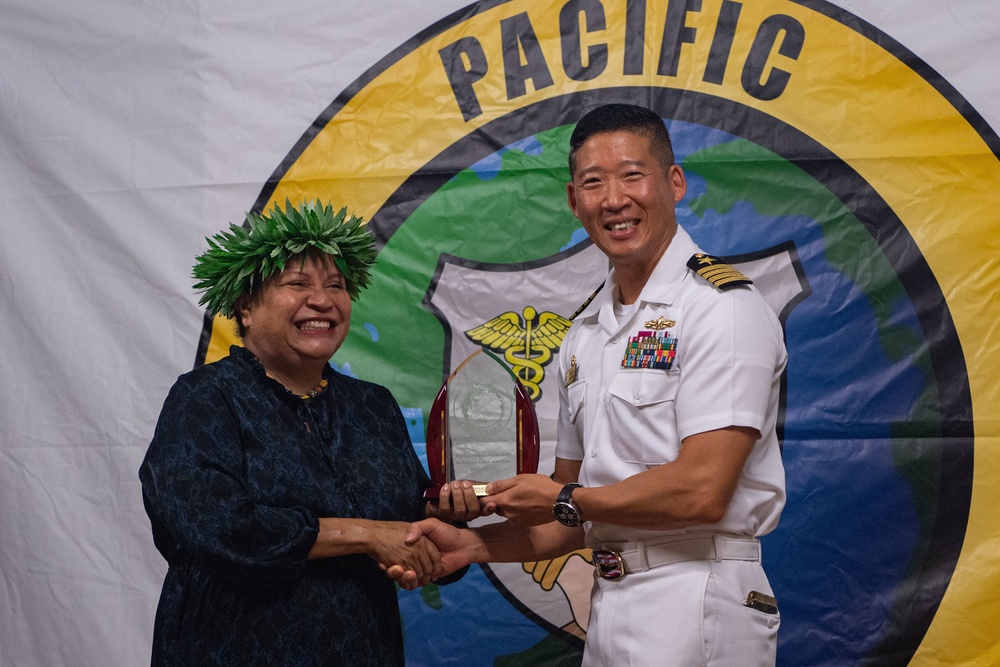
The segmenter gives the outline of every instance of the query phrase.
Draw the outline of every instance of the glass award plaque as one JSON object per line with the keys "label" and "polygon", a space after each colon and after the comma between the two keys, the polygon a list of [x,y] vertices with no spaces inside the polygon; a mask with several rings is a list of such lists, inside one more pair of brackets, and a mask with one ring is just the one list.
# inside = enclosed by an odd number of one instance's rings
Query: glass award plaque
{"label": "glass award plaque", "polygon": [[537,471],[539,452],[539,430],[533,403],[527,391],[508,366],[499,358],[485,349],[479,349],[460,364],[443,385],[434,402],[428,420],[426,445],[429,471],[434,486],[425,492],[425,497],[436,498],[442,485],[453,480],[472,480],[477,495],[486,495],[485,487],[488,482]]}

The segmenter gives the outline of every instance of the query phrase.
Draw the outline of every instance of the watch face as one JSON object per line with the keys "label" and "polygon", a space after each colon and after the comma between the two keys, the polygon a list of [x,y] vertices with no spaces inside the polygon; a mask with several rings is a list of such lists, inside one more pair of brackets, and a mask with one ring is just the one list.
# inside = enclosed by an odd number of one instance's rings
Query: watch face
{"label": "watch face", "polygon": [[557,503],[553,508],[553,512],[557,520],[562,524],[568,526],[580,526],[579,515],[575,507],[568,503]]}

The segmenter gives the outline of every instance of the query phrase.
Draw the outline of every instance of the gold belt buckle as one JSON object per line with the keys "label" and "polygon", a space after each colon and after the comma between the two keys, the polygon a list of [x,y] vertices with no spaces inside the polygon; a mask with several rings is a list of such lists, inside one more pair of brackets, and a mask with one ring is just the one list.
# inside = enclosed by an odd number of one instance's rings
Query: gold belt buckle
{"label": "gold belt buckle", "polygon": [[609,580],[616,580],[622,578],[626,575],[626,570],[622,557],[618,552],[607,550],[592,550],[593,562],[597,574],[602,578]]}

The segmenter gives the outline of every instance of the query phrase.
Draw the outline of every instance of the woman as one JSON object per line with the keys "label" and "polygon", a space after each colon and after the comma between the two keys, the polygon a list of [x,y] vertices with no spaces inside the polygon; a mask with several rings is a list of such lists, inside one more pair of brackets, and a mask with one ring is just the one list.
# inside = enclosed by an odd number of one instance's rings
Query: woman
{"label": "woman", "polygon": [[401,627],[395,587],[382,570],[390,565],[409,569],[425,583],[441,572],[438,552],[428,540],[407,547],[403,539],[410,522],[431,514],[453,521],[478,517],[478,502],[469,486],[443,490],[440,506],[423,504],[422,491],[430,483],[413,450],[400,409],[386,388],[335,373],[327,362],[347,336],[352,302],[367,284],[375,253],[371,238],[358,219],[319,204],[294,207],[288,202],[268,215],[249,215],[249,229],[235,226],[209,240],[209,250],[198,258],[194,271],[203,306],[234,319],[244,347],[232,346],[229,357],[181,376],[167,397],[139,476],[156,546],[169,564],[154,624],[153,665],[397,665],[403,663]]}

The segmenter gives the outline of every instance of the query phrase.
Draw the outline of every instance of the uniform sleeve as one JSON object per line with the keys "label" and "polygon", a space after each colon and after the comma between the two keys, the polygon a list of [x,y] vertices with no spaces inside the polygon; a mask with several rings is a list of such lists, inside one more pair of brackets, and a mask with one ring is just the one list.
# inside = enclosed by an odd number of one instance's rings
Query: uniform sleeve
{"label": "uniform sleeve", "polygon": [[586,381],[578,378],[567,385],[566,379],[577,337],[578,328],[574,326],[567,334],[562,345],[559,360],[558,390],[559,394],[559,413],[557,423],[557,438],[555,456],[563,459],[577,461],[583,460],[585,436],[584,429],[584,420],[580,416],[583,411],[587,390]]}
{"label": "uniform sleeve", "polygon": [[765,425],[772,388],[779,382],[786,361],[782,333],[776,316],[756,290],[749,288],[738,288],[724,293],[713,289],[702,290],[701,299],[685,314],[687,322],[678,343],[678,356],[681,370],[676,405],[678,432],[680,440],[697,433],[733,426],[749,427],[762,431]]}
{"label": "uniform sleeve", "polygon": [[256,503],[248,494],[242,471],[243,460],[239,425],[221,391],[213,387],[199,389],[182,379],[172,389],[162,409],[154,435],[140,470],[144,504],[152,525],[154,542],[170,565],[195,564],[232,581],[250,586],[291,580],[299,575],[318,533],[318,519],[308,509],[271,507]]}

